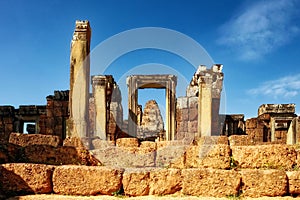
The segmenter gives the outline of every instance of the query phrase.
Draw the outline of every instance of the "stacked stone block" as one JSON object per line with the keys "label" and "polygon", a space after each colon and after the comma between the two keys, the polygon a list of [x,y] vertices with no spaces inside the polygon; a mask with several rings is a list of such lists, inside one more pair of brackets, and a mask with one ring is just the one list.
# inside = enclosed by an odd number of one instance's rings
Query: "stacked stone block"
{"label": "stacked stone block", "polygon": [[188,139],[189,139],[193,140],[198,131],[198,97],[179,97],[177,98],[176,111],[176,123],[177,140]]}
{"label": "stacked stone block", "polygon": [[13,132],[14,128],[14,112],[15,110],[13,106],[1,106],[0,109],[0,134],[2,139],[7,140],[8,140],[9,136],[10,133]]}
{"label": "stacked stone block", "polygon": [[[69,91],[54,91],[54,95],[51,95],[47,96],[46,117],[43,116],[40,121],[41,127],[42,128],[40,132],[42,134],[51,135],[55,135],[61,137],[63,140],[66,136],[66,120],[68,119],[69,115],[68,107],[69,103]],[[45,132],[41,131],[45,129]]]}
{"label": "stacked stone block", "polygon": [[271,140],[269,139],[268,138],[267,133],[267,129],[261,120],[260,120],[256,118],[246,119],[246,133],[251,139],[254,143],[261,142],[267,142]]}

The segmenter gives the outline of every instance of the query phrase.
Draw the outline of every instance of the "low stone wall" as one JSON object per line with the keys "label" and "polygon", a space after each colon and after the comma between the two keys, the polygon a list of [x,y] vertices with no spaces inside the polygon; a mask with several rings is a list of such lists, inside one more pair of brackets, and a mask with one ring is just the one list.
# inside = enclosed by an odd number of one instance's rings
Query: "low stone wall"
{"label": "low stone wall", "polygon": [[100,166],[78,166],[70,165],[56,166],[40,164],[19,163],[1,164],[0,169],[1,174],[0,181],[1,194],[9,196],[24,194],[46,194],[51,193],[67,195],[107,195],[122,194],[128,196],[163,195],[178,194],[195,196],[224,197],[240,196],[249,197],[299,195],[299,171],[292,171],[286,172],[282,170],[269,169],[265,170],[259,169],[231,170],[226,170],[206,168],[183,169],[165,168],[129,168],[125,169]]}
{"label": "low stone wall", "polygon": [[[20,146],[13,144],[0,145],[0,161],[7,164],[0,165],[0,195],[12,196],[19,194],[43,194],[52,193],[66,195],[109,195],[120,194],[128,196],[163,195],[178,195],[220,197],[232,197],[237,196],[248,197],[300,195],[300,174],[299,170],[300,164],[299,146],[271,144],[266,145],[238,146],[228,142],[225,137],[206,137],[196,142],[178,141],[148,142],[139,142],[133,138],[121,139],[113,143],[96,139],[92,141],[95,150],[88,151],[82,148],[80,141],[73,138],[65,141],[63,146],[37,145],[33,144]],[[7,163],[16,161],[25,163]]]}

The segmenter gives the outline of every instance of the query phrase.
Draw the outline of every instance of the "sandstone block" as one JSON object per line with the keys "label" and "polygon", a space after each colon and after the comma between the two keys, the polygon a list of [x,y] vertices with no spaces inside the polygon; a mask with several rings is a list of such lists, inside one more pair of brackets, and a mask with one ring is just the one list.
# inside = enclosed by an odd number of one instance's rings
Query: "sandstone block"
{"label": "sandstone block", "polygon": [[51,146],[45,145],[32,145],[24,148],[24,152],[25,160],[26,162],[37,163],[47,164],[58,165],[62,165],[62,164],[66,165],[70,164],[77,165],[88,165],[97,166],[102,164],[94,157],[94,156],[90,154],[90,152],[84,149],[72,147],[65,146],[59,147],[56,148]]}
{"label": "sandstone block", "polygon": [[188,105],[189,109],[194,108],[198,109],[198,97],[189,97]]}
{"label": "sandstone block", "polygon": [[62,144],[62,143],[61,139],[57,136],[50,135],[34,134],[28,134],[16,133],[12,133],[10,134],[9,143],[15,144],[20,146],[37,145],[50,145],[54,147],[56,147]]}
{"label": "sandstone block", "polygon": [[191,133],[197,133],[198,131],[198,121],[188,121],[188,132]]}
{"label": "sandstone block", "polygon": [[289,194],[294,195],[299,195],[300,193],[300,171],[288,171],[290,172],[286,172],[288,178],[289,188],[288,186],[289,190]]}
{"label": "sandstone block", "polygon": [[296,153],[295,149],[291,146],[285,145],[259,145],[255,146],[231,146],[232,152],[232,156],[239,168],[251,168],[251,169],[255,168],[278,169],[283,169],[287,170],[292,169],[296,162]]}
{"label": "sandstone block", "polygon": [[287,177],[285,172],[281,170],[258,170],[256,169],[252,170],[249,169],[240,171],[242,178],[242,184],[241,188],[243,197],[244,196],[250,197],[254,197],[271,196],[269,197],[282,196],[288,193],[288,182]]}
{"label": "sandstone block", "polygon": [[0,144],[0,163],[6,163],[11,162],[9,163],[19,162],[23,160],[22,155],[21,148],[17,145],[12,144],[8,143],[4,144]]}
{"label": "sandstone block", "polygon": [[180,168],[178,169],[184,168],[185,157],[185,153],[187,149],[187,146],[182,146],[184,145],[180,146],[167,146],[163,148],[159,148],[156,153],[156,161],[155,166],[158,167],[165,167]]}
{"label": "sandstone block", "polygon": [[257,118],[250,118],[252,119],[247,119],[246,122],[246,128],[249,129],[255,129],[257,126]]}
{"label": "sandstone block", "polygon": [[177,109],[176,112],[176,116],[177,122],[187,122],[189,119],[189,110],[187,109]]}
{"label": "sandstone block", "polygon": [[185,145],[185,141],[175,140],[171,141],[160,141],[156,142],[157,144],[157,149],[163,148],[169,146],[180,146]]}
{"label": "sandstone block", "polygon": [[87,138],[73,137],[67,137],[63,142],[63,146],[67,146],[72,147],[80,148],[84,149],[88,147],[89,146],[88,143]]}
{"label": "sandstone block", "polygon": [[183,121],[181,122],[177,122],[177,126],[176,129],[177,127],[177,132],[187,132],[188,130],[188,121]]}
{"label": "sandstone block", "polygon": [[92,142],[93,148],[96,149],[106,148],[112,146],[114,146],[114,143],[112,141],[108,141],[99,139],[93,139]]}
{"label": "sandstone block", "polygon": [[228,145],[228,137],[226,136],[203,136],[197,139],[197,144],[200,145],[214,145],[219,144],[224,145]]}
{"label": "sandstone block", "polygon": [[143,141],[142,143],[141,141],[140,148],[149,148],[155,150],[157,149],[157,145],[156,142],[147,141]]}
{"label": "sandstone block", "polygon": [[120,167],[124,168],[141,167],[154,167],[155,163],[155,151],[152,150],[154,149],[148,148],[127,148],[111,147],[107,147],[109,148],[98,149],[92,150],[93,156],[95,156],[103,165],[108,166]]}
{"label": "sandstone block", "polygon": [[126,169],[123,175],[123,177],[122,182],[125,195],[134,196],[141,196],[148,195],[149,193],[149,186],[150,176],[150,172],[148,169],[140,168],[142,169],[135,168],[137,169]]}
{"label": "sandstone block", "polygon": [[255,144],[252,138],[248,135],[231,135],[230,137],[229,135],[228,141],[229,139],[230,146],[246,146],[253,145]]}
{"label": "sandstone block", "polygon": [[117,138],[116,145],[116,146],[121,147],[137,147],[139,146],[139,142],[137,138],[119,138],[118,140]]}
{"label": "sandstone block", "polygon": [[190,108],[189,111],[189,120],[191,121],[195,121],[193,120],[197,121],[198,119],[198,108]]}
{"label": "sandstone block", "polygon": [[52,193],[52,174],[54,167],[52,166],[37,164],[9,163],[11,164],[4,164],[0,166],[1,175],[0,178],[0,186],[6,194],[7,195],[38,193],[41,194]]}
{"label": "sandstone block", "polygon": [[229,145],[200,145],[198,146],[190,146],[187,151],[186,153],[185,166],[187,168],[205,168],[224,169],[229,169],[230,167],[230,155],[231,151]]}
{"label": "sandstone block", "polygon": [[199,196],[222,197],[233,195],[238,195],[241,179],[240,175],[236,171],[230,170],[203,169],[183,169],[182,172],[183,179],[182,186],[182,190],[183,194],[188,195]]}
{"label": "sandstone block", "polygon": [[179,97],[178,96],[177,101],[176,107],[180,109],[187,108],[188,108],[188,98],[186,97]]}
{"label": "sandstone block", "polygon": [[54,170],[53,175],[53,191],[58,194],[71,195],[95,195],[97,194],[110,195],[114,192],[120,190],[122,183],[122,178],[123,170],[121,169],[104,167],[74,166],[59,166]]}
{"label": "sandstone block", "polygon": [[164,195],[173,194],[181,190],[182,188],[182,181],[181,170],[179,169],[155,169],[157,170],[152,170],[150,173],[150,190],[149,194],[152,195]]}

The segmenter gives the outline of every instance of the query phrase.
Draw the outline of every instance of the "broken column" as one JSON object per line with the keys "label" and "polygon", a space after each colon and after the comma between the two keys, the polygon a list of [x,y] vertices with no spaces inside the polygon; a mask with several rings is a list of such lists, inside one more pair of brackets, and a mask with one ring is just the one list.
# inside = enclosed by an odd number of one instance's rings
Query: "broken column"
{"label": "broken column", "polygon": [[215,135],[219,135],[220,131],[219,130],[219,114],[220,100],[223,83],[222,65],[213,65],[211,69],[207,69],[206,66],[200,66],[195,74],[193,78],[197,80],[198,88],[198,133],[196,137],[208,136]]}
{"label": "broken column", "polygon": [[[111,139],[108,135],[115,134],[115,131],[111,131],[112,129],[116,129],[116,123],[121,123],[119,119],[115,119],[115,117],[119,117],[119,110],[122,109],[119,105],[121,101],[119,92],[120,93],[119,89],[111,75],[96,75],[98,76],[93,76],[92,81],[93,88],[94,108],[94,112],[95,117],[94,124],[94,132],[93,136],[97,136],[104,140]],[[113,124],[113,128],[111,122],[115,122]]]}
{"label": "broken column", "polygon": [[106,91],[107,81],[106,76],[93,76],[92,81],[93,88],[94,102],[95,107],[94,112],[95,112],[94,131],[94,136],[97,136],[104,140],[106,140],[106,136],[107,128],[106,124],[107,122],[107,116]]}
{"label": "broken column", "polygon": [[89,118],[89,88],[90,66],[89,56],[90,50],[90,45],[91,31],[90,26],[88,21],[76,21],[76,26],[71,44],[70,69],[70,92],[69,101],[70,117],[68,121],[67,130],[67,136],[76,137],[87,137],[89,133],[89,124],[88,126]]}

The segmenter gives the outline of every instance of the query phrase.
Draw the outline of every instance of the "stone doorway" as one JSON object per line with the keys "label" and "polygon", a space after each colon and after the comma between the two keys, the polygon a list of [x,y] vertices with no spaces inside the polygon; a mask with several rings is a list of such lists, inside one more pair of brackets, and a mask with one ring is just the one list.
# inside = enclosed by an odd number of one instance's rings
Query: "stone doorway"
{"label": "stone doorway", "polygon": [[175,130],[176,132],[175,123],[175,113],[176,95],[176,91],[177,77],[174,75],[167,75],[132,75],[127,77],[128,97],[128,134],[132,135],[132,136],[136,137],[137,129],[138,104],[138,89],[145,89],[149,88],[160,89],[165,89],[166,97],[166,126],[165,140],[175,140]]}

